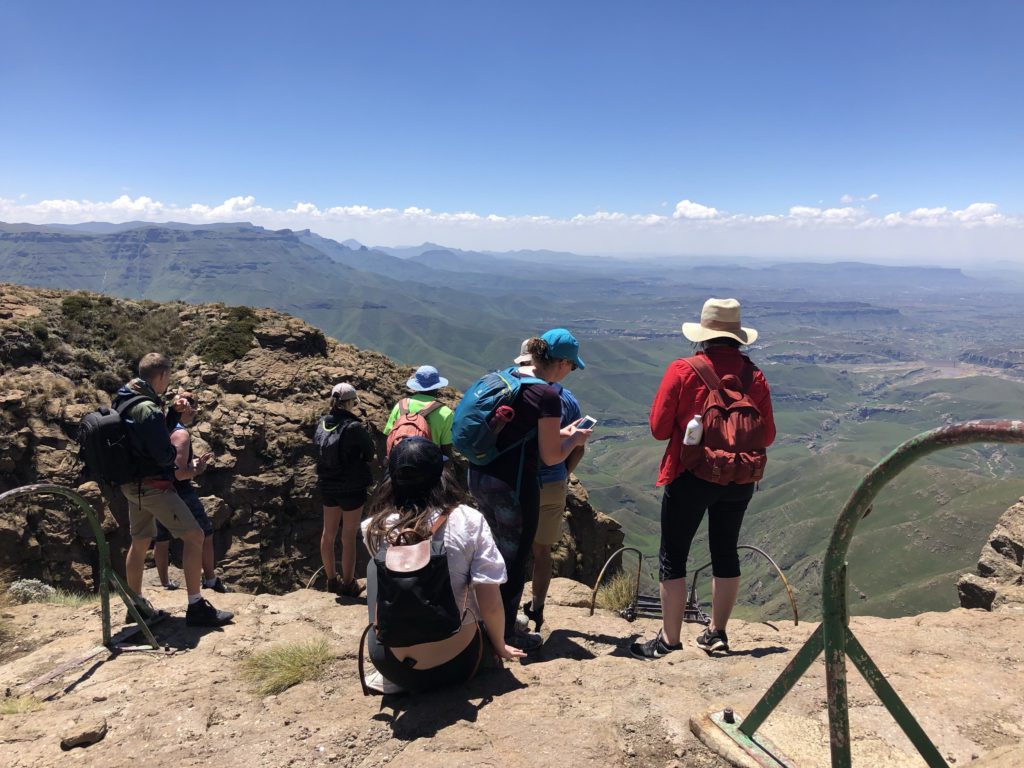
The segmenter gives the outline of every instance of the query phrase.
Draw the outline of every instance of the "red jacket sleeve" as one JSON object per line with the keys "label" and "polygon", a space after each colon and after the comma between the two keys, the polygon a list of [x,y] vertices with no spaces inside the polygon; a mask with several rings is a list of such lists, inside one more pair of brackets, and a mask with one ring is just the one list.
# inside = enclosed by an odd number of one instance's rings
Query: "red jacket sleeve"
{"label": "red jacket sleeve", "polygon": [[667,368],[653,400],[649,417],[649,422],[652,436],[658,440],[667,440],[671,438],[676,421],[676,414],[679,403],[682,384],[682,378],[678,369],[679,361],[674,361]]}

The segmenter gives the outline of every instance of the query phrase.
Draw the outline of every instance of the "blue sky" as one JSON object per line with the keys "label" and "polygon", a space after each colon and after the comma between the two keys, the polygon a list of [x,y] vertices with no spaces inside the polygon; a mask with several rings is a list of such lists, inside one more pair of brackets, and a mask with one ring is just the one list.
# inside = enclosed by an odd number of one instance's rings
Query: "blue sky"
{"label": "blue sky", "polygon": [[1020,252],[1024,193],[1024,55],[1020,48],[1024,3],[1006,2],[817,2],[492,2],[148,3],[10,2],[1,8],[0,82],[7,107],[0,125],[0,219],[37,221],[94,218],[248,218],[272,225],[307,225],[326,234],[392,244],[430,238],[470,247],[572,247],[581,251],[797,253],[846,256],[844,228],[876,229],[855,244],[893,258],[955,257],[967,251],[1008,259]]}

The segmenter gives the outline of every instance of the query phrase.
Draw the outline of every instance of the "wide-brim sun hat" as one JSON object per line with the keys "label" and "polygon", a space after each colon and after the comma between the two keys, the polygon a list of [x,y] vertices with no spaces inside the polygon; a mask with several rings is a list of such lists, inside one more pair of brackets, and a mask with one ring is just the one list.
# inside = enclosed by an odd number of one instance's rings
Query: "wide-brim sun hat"
{"label": "wide-brim sun hat", "polygon": [[741,326],[740,319],[740,303],[735,299],[722,299],[710,298],[704,303],[699,323],[686,322],[682,324],[682,334],[692,342],[703,342],[718,338],[731,338],[745,345],[751,344],[758,338],[758,332],[754,329]]}
{"label": "wide-brim sun hat", "polygon": [[448,385],[449,381],[445,378],[440,376],[438,371],[435,367],[428,365],[423,365],[418,368],[412,377],[409,378],[406,383],[407,388],[416,392],[427,392],[442,388]]}
{"label": "wide-brim sun hat", "polygon": [[586,367],[579,355],[579,343],[570,331],[564,328],[554,328],[544,333],[541,338],[548,344],[548,358],[571,360],[580,371]]}

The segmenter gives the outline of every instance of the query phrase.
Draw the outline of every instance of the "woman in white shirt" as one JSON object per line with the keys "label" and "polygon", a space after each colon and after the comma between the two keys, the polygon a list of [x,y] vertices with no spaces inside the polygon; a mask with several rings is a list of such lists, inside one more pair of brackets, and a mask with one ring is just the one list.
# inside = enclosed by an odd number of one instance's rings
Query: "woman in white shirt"
{"label": "woman in white shirt", "polygon": [[[443,542],[454,600],[462,614],[462,626],[445,639],[402,647],[384,646],[372,627],[368,634],[369,657],[385,680],[402,689],[418,691],[466,681],[474,674],[482,654],[507,659],[523,657],[522,651],[505,644],[505,618],[499,586],[507,580],[506,567],[487,524],[480,512],[464,503],[465,497],[445,466],[446,459],[437,445],[425,439],[407,438],[393,448],[388,460],[388,472],[369,501],[369,516],[362,524],[364,543],[379,562],[399,533],[414,530],[424,539]],[[368,571],[368,605],[371,625],[375,625],[377,602],[377,566],[372,559]],[[391,623],[402,618],[389,615]],[[447,519],[437,525],[443,515]]]}

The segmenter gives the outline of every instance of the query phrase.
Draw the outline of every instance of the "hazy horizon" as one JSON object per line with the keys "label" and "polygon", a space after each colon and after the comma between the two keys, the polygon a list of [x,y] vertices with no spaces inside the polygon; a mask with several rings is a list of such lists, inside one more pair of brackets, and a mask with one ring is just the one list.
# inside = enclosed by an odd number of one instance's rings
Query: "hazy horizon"
{"label": "hazy horizon", "polygon": [[847,7],[814,2],[703,4],[657,1],[640,6],[575,1],[497,6],[457,0],[441,5],[335,4],[280,9],[272,3],[226,3],[168,14],[159,8],[113,0],[100,9],[66,2],[56,15],[45,5],[12,2],[5,9],[6,44],[0,56],[0,79],[12,117],[0,125],[0,220],[65,224],[93,220],[175,220],[199,224],[243,218],[270,228],[310,229],[327,237],[379,244],[435,242],[467,250],[546,249],[590,254],[829,259],[983,267],[996,261],[1024,262],[1024,148],[1018,128],[1024,121],[1024,102],[1010,97],[1024,77],[1024,54],[1018,42],[1024,5],[1006,0],[981,4],[867,3]]}

